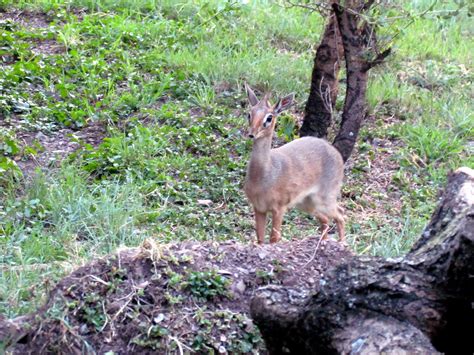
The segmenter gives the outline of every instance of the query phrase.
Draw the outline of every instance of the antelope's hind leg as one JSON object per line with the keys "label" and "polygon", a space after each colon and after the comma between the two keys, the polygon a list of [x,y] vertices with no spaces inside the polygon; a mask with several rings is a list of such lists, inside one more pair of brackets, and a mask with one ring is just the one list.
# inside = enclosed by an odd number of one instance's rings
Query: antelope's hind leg
{"label": "antelope's hind leg", "polygon": [[337,211],[334,215],[334,219],[336,223],[337,230],[339,237],[340,242],[344,244],[346,244],[345,233],[345,224],[344,217],[342,212],[343,210],[342,208],[338,206]]}
{"label": "antelope's hind leg", "polygon": [[329,224],[329,218],[326,214],[326,210],[320,208],[325,205],[323,200],[320,199],[317,194],[312,194],[307,197],[303,202],[302,206],[305,211],[315,216],[319,220],[321,227],[321,236],[322,240],[326,240],[328,238]]}
{"label": "antelope's hind leg", "polygon": [[321,236],[322,240],[326,240],[328,238],[329,224],[328,226],[329,220],[330,219],[326,216],[318,212],[316,212],[315,215],[316,217],[319,221],[321,225],[321,231],[322,229]]}
{"label": "antelope's hind leg", "polygon": [[257,243],[259,244],[263,244],[264,242],[265,233],[266,221],[266,213],[259,212],[255,209],[255,221],[256,225]]}

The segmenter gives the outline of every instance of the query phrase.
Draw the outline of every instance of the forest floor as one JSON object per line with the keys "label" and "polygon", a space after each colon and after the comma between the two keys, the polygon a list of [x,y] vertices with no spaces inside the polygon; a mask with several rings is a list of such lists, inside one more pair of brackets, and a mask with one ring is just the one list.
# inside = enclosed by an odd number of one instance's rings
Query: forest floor
{"label": "forest floor", "polygon": [[[66,349],[70,352],[155,351],[159,349],[228,352],[264,351],[262,340],[248,318],[248,303],[256,287],[275,284],[295,285],[303,291],[316,290],[325,270],[344,261],[350,253],[395,257],[407,251],[422,231],[449,171],[462,165],[473,166],[472,71],[472,35],[465,12],[445,19],[435,13],[416,20],[396,43],[396,50],[386,65],[373,71],[368,92],[369,115],[364,123],[354,153],[346,165],[341,203],[345,210],[349,246],[346,250],[333,240],[322,244],[314,257],[319,227],[313,218],[294,210],[284,219],[282,244],[255,247],[251,243],[254,237],[252,212],[241,190],[251,143],[243,138],[247,103],[241,84],[247,80],[260,94],[270,89],[276,96],[296,91],[298,104],[279,119],[274,146],[296,138],[307,93],[314,46],[325,22],[320,16],[302,9],[257,5],[206,5],[189,1],[178,9],[172,4],[152,8],[147,0],[93,6],[82,0],[54,2],[30,0],[17,3],[0,1],[0,66],[0,249],[0,350],[19,339],[17,352]],[[343,80],[336,108],[343,107]],[[420,2],[412,11],[421,13],[424,5]],[[335,114],[335,131],[340,116]]]}

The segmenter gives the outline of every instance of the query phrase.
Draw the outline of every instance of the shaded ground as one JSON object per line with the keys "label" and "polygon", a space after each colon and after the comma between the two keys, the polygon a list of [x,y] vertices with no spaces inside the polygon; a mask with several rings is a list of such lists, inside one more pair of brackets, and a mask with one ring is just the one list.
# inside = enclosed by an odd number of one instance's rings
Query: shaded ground
{"label": "shaded ground", "polygon": [[24,173],[28,175],[37,167],[45,168],[58,166],[61,161],[71,153],[78,149],[83,144],[88,144],[97,147],[102,141],[106,134],[106,130],[102,124],[98,122],[94,122],[78,131],[74,131],[67,128],[59,129],[58,131],[48,132],[45,134],[40,131],[27,131],[17,132],[17,138],[26,146],[33,146],[37,145],[39,148],[36,155],[30,155],[25,157],[17,163]]}
{"label": "shaded ground", "polygon": [[[29,10],[24,10],[13,8],[8,8],[4,10],[0,10],[0,21],[5,21],[10,20],[29,30],[38,29],[43,29],[49,27],[52,22],[59,23],[63,23],[62,19],[56,16],[53,11],[46,13],[41,11]],[[85,13],[85,9],[72,8],[67,11],[73,14],[79,19],[82,19]]]}
{"label": "shaded ground", "polygon": [[302,293],[317,290],[326,270],[347,260],[351,253],[334,241],[323,242],[315,254],[318,238],[308,238],[304,240],[256,247],[232,242],[222,244],[190,242],[167,245],[157,245],[147,240],[141,248],[127,249],[78,269],[60,282],[51,293],[45,306],[35,314],[9,321],[0,319],[0,340],[9,344],[19,342],[10,349],[17,353],[56,353],[105,352],[146,354],[158,351],[188,351],[228,353],[247,353],[266,352],[260,334],[248,316],[249,302],[256,288],[274,284],[282,284],[298,289]]}

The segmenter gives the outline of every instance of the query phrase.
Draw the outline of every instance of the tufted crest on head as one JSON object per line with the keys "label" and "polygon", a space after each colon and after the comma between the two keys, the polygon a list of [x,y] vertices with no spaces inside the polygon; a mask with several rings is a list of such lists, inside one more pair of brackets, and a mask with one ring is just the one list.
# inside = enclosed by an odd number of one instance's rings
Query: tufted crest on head
{"label": "tufted crest on head", "polygon": [[294,94],[287,95],[279,100],[276,105],[272,106],[270,102],[271,93],[269,92],[265,93],[262,99],[259,101],[253,89],[245,82],[245,88],[248,98],[251,107],[254,107],[258,105],[274,109],[275,113],[279,113],[290,107],[294,101]]}

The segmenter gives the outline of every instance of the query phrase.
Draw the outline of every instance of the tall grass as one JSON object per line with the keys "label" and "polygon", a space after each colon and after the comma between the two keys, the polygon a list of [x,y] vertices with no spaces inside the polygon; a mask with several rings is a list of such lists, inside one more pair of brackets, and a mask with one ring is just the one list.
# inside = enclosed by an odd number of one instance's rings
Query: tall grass
{"label": "tall grass", "polygon": [[139,227],[138,218],[150,212],[143,204],[143,199],[135,184],[115,181],[105,182],[91,187],[86,175],[72,167],[65,167],[59,173],[48,176],[38,175],[25,186],[24,196],[14,201],[7,201],[7,217],[10,224],[6,235],[0,238],[1,253],[0,258],[0,312],[13,316],[12,309],[22,313],[30,309],[32,296],[37,297],[47,291],[58,277],[90,258],[112,252],[121,245],[134,246],[139,245],[149,234]]}

